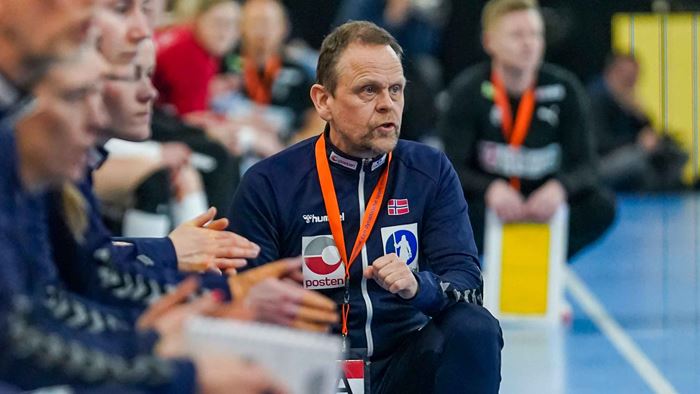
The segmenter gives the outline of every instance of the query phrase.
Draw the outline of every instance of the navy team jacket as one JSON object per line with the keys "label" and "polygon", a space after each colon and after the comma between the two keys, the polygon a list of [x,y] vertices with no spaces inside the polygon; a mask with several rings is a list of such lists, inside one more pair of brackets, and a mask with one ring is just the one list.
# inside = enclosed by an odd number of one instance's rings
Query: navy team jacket
{"label": "navy team jacket", "polygon": [[136,332],[131,324],[131,311],[106,306],[66,291],[61,285],[51,258],[47,227],[45,221],[45,200],[41,193],[31,193],[23,189],[19,179],[13,133],[0,125],[0,350],[0,379],[25,389],[62,384],[84,387],[110,386],[109,392],[117,392],[129,388],[153,392],[169,392],[186,393],[195,391],[195,372],[192,364],[187,361],[164,360],[152,356],[152,349],[156,336],[152,333]]}
{"label": "navy team jacket", "polygon": [[[87,203],[88,222],[84,244],[77,244],[64,222],[61,193],[55,191],[48,196],[49,210],[48,218],[53,255],[61,280],[70,291],[112,305],[123,308],[133,308],[138,312],[163,295],[169,292],[188,275],[177,271],[177,259],[173,245],[169,238],[113,238],[110,232],[103,223],[98,200],[93,191],[92,170],[100,165],[103,159],[88,169],[85,179],[76,185]],[[203,288],[211,290],[218,289],[227,301],[232,297],[226,276],[211,274],[200,274],[199,278]]]}
{"label": "navy team jacket", "polygon": [[[382,210],[361,253],[351,266],[349,283],[350,293],[349,339],[351,348],[366,349],[368,357],[381,357],[390,353],[409,334],[426,324],[430,316],[435,316],[455,302],[482,303],[482,281],[476,248],[467,214],[467,206],[456,173],[443,153],[421,144],[400,140],[393,154]],[[344,297],[344,268],[332,238],[315,164],[314,149],[318,136],[302,142],[253,166],[245,175],[233,201],[228,217],[231,229],[261,246],[260,256],[248,264],[252,267],[280,258],[303,255],[303,270],[305,287],[318,290],[340,304]],[[346,155],[330,144],[326,137],[328,158],[338,200],[348,257],[355,241],[365,207],[386,164],[386,155],[371,159],[359,159]],[[405,300],[383,289],[373,281],[362,278],[362,271],[376,259],[388,253],[397,253],[413,270],[419,284],[418,294],[412,300]]]}

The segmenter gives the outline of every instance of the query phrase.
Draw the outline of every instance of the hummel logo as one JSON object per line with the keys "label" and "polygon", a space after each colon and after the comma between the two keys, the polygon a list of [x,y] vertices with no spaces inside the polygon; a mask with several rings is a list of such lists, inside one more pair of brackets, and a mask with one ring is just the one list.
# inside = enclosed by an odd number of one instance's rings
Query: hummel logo
{"label": "hummel logo", "polygon": [[[311,214],[306,214],[302,216],[303,220],[308,224],[315,223],[324,223],[328,222],[328,217],[327,215],[319,216]],[[340,216],[341,221],[342,223],[345,219],[345,215],[343,211]]]}

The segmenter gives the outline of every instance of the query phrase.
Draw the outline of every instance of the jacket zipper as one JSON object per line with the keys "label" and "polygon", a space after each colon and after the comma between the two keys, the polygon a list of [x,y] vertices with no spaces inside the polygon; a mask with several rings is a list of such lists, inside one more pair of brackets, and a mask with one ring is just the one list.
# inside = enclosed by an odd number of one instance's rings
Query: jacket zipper
{"label": "jacket zipper", "polygon": [[[367,279],[362,275],[361,286],[361,290],[363,298],[365,302],[367,313],[365,328],[365,332],[367,343],[367,358],[371,357],[373,353],[373,340],[372,336],[371,325],[373,314],[373,309],[370,297],[367,288]],[[358,194],[360,214],[360,218],[364,217],[365,207],[364,189],[365,173],[364,169],[367,159],[363,159],[360,170],[358,186]],[[368,267],[367,248],[366,243],[362,249],[361,253],[363,272]]]}

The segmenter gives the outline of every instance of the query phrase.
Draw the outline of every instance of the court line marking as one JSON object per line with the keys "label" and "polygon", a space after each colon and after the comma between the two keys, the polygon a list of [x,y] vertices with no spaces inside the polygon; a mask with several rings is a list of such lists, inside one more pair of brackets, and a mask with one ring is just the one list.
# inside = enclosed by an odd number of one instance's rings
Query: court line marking
{"label": "court line marking", "polygon": [[642,351],[634,341],[626,334],[624,330],[608,313],[599,301],[576,274],[565,266],[567,288],[581,307],[616,349],[629,363],[653,391],[660,394],[678,394],[677,390],[672,385]]}

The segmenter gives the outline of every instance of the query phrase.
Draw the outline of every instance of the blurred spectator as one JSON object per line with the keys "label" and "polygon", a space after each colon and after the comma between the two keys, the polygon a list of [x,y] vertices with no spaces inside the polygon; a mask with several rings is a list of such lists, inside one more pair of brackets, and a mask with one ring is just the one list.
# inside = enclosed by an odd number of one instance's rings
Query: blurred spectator
{"label": "blurred spectator", "polygon": [[677,188],[681,186],[681,175],[687,156],[672,139],[657,134],[636,98],[635,89],[639,72],[639,64],[633,56],[616,54],[610,56],[603,74],[588,86],[588,90],[590,95],[597,134],[597,150],[600,157],[600,172],[602,180],[611,187],[619,191],[644,190],[651,191]]}
{"label": "blurred spectator", "polygon": [[159,103],[163,105],[168,104],[174,106],[179,114],[183,115],[197,111],[206,111],[209,106],[209,85],[218,71],[221,57],[237,44],[239,33],[239,8],[236,2],[229,0],[208,0],[201,1],[191,24],[178,25],[157,35],[157,65],[154,77],[154,83],[160,95]]}
{"label": "blurred spectator", "polygon": [[245,101],[235,95],[221,100],[217,106],[228,113],[240,116],[259,116],[257,127],[272,128],[281,138],[285,139],[301,129],[308,129],[310,124],[321,126],[313,127],[315,133],[320,132],[322,125],[314,114],[309,94],[313,78],[302,63],[287,55],[285,44],[290,28],[288,16],[282,4],[276,0],[248,0],[243,7],[241,29],[242,42],[240,50],[228,54],[223,64],[224,72],[231,76],[239,76],[240,80],[239,93],[245,96]]}
{"label": "blurred spectator", "polygon": [[[238,183],[240,150],[235,125],[216,117],[208,111],[209,103],[209,86],[218,69],[220,55],[237,43],[239,34],[238,23],[239,9],[236,2],[203,0],[176,3],[174,12],[179,21],[193,21],[159,34],[160,44],[156,80],[159,88],[173,95],[160,101],[172,104],[154,108],[151,126],[153,140],[164,144],[183,143],[195,154],[191,156],[193,166],[199,170],[210,204],[218,208],[220,212],[229,204],[230,195]],[[168,177],[159,172],[150,182],[155,190],[162,190],[168,182]],[[201,112],[192,116],[198,125],[187,123],[176,114],[186,112],[189,107]],[[151,187],[144,188],[137,189],[137,194],[151,195]],[[154,7],[156,16],[162,14],[163,3]],[[153,21],[157,25],[164,24],[164,17]],[[168,106],[174,107],[176,111],[169,110]],[[206,120],[198,121],[197,116]],[[192,62],[193,57],[199,60]]]}
{"label": "blurred spectator", "polygon": [[490,208],[504,221],[548,221],[565,201],[570,206],[569,256],[595,240],[609,227],[614,217],[614,199],[602,190],[597,180],[591,131],[588,126],[588,105],[579,83],[574,76],[562,69],[542,62],[545,44],[542,18],[536,0],[490,0],[482,16],[483,44],[491,59],[491,64],[481,64],[465,71],[451,86],[448,108],[440,124],[446,151],[458,172],[469,206],[469,213],[478,247],[482,249],[483,243],[485,209]]}
{"label": "blurred spectator", "polygon": [[[651,1],[628,0],[602,1],[547,0],[542,2],[546,29],[547,46],[546,61],[560,65],[574,72],[581,80],[588,80],[599,72],[604,65],[606,54],[610,51],[611,21],[614,13],[641,12],[651,12]],[[480,47],[479,16],[486,0],[448,0],[450,7],[446,25],[441,39],[442,43],[439,56],[444,69],[445,82],[448,83],[467,66],[486,60],[487,57]],[[586,53],[586,61],[580,61],[580,53]],[[694,0],[682,0],[686,2],[698,2]],[[677,10],[675,3],[671,9]]]}

